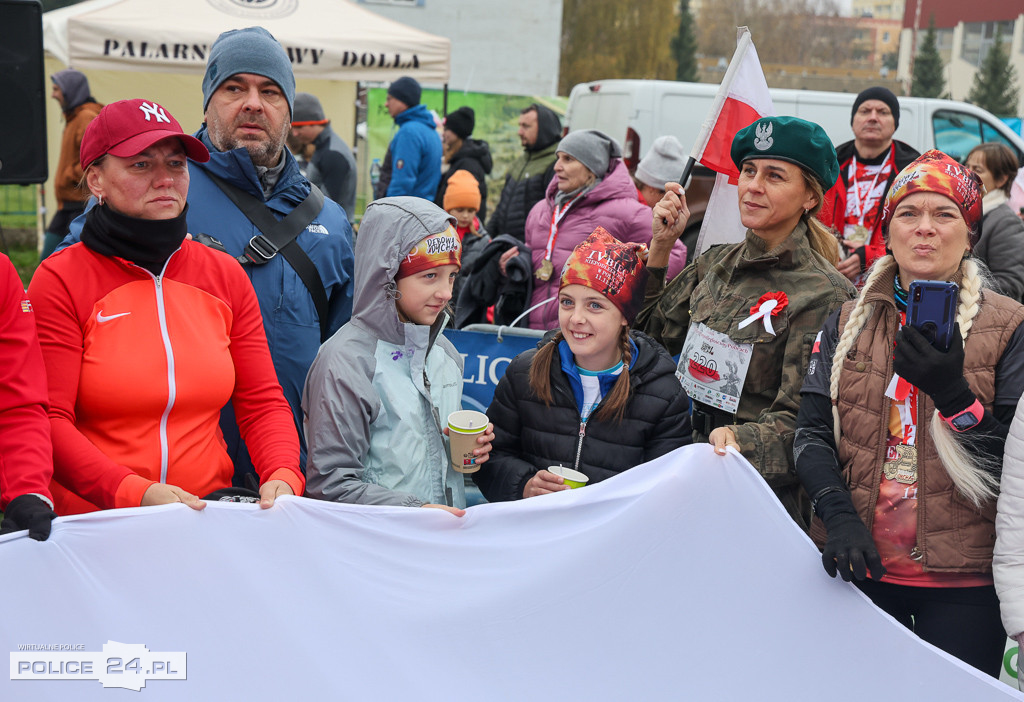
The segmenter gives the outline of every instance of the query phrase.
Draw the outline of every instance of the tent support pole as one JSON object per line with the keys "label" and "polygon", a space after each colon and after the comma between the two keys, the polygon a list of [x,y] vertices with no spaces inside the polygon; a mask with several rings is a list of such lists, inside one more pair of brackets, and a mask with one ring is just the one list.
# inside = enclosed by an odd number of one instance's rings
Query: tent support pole
{"label": "tent support pole", "polygon": [[447,117],[448,111],[448,83],[446,82],[443,87],[443,116]]}

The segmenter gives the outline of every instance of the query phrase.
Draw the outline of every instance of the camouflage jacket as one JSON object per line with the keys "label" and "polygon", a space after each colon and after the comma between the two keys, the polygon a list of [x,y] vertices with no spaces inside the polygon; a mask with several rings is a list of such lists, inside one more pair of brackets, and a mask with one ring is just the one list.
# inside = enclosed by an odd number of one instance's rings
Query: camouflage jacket
{"label": "camouflage jacket", "polygon": [[[727,334],[735,342],[753,344],[752,355],[732,428],[742,452],[775,490],[791,514],[809,512],[806,505],[797,508],[799,485],[793,466],[792,447],[801,388],[815,337],[830,313],[856,294],[852,284],[809,246],[806,223],[801,221],[790,236],[770,252],[765,249],[765,242],[748,230],[744,243],[714,246],[696,259],[668,285],[664,284],[664,269],[652,268],[644,306],[634,325],[665,345],[673,355],[680,353],[691,321],[702,323],[713,330]],[[789,302],[772,320],[776,335],[769,334],[760,322],[738,329],[763,294],[784,291]],[[707,441],[707,436],[695,435],[694,441]]]}

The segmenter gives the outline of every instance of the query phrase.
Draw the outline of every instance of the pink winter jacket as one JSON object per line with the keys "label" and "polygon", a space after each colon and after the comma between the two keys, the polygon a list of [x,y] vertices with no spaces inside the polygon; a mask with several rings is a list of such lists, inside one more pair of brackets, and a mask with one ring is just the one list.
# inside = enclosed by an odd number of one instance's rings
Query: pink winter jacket
{"label": "pink winter jacket", "polygon": [[[603,179],[596,187],[573,204],[559,224],[557,237],[552,252],[553,274],[547,282],[535,278],[530,308],[557,294],[560,274],[569,253],[600,225],[620,241],[650,244],[652,233],[652,209],[638,200],[636,188],[623,161],[615,158]],[[547,187],[546,196],[531,209],[525,225],[525,244],[531,248],[534,272],[540,268],[548,241],[558,182],[554,177]],[[553,300],[529,313],[529,328],[547,330],[559,327],[557,301]],[[671,254],[667,277],[671,278],[684,268],[687,248],[678,240]]]}

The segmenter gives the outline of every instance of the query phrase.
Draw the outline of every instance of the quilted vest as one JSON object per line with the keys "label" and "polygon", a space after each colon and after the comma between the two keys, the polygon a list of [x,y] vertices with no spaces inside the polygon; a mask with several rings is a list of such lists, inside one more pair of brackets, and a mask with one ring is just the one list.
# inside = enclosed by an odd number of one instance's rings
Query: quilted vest
{"label": "quilted vest", "polygon": [[[891,402],[884,394],[893,374],[892,361],[895,337],[899,326],[899,316],[892,294],[895,266],[863,293],[875,308],[843,362],[838,395],[841,436],[838,456],[857,511],[870,531],[872,527],[886,447]],[[995,500],[989,501],[980,510],[958,492],[939,458],[931,436],[930,422],[934,407],[930,397],[919,392],[917,426],[918,489],[916,550],[927,572],[990,573],[995,535]],[[992,411],[995,392],[995,369],[1014,331],[1024,320],[1024,305],[984,288],[979,309],[965,343],[964,377],[986,410]],[[816,518],[810,533],[820,547],[826,535],[820,521]],[[843,305],[839,321],[840,336],[852,311],[854,301]]]}

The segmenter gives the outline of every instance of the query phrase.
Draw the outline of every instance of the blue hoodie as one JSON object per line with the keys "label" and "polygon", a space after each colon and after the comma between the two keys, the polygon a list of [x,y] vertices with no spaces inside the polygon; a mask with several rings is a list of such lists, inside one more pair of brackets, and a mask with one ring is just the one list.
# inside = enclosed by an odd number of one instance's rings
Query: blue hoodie
{"label": "blue hoodie", "polygon": [[433,201],[441,178],[442,146],[433,117],[424,105],[418,104],[395,116],[395,122],[399,127],[389,146],[391,161],[391,177],[386,196],[415,196]]}

